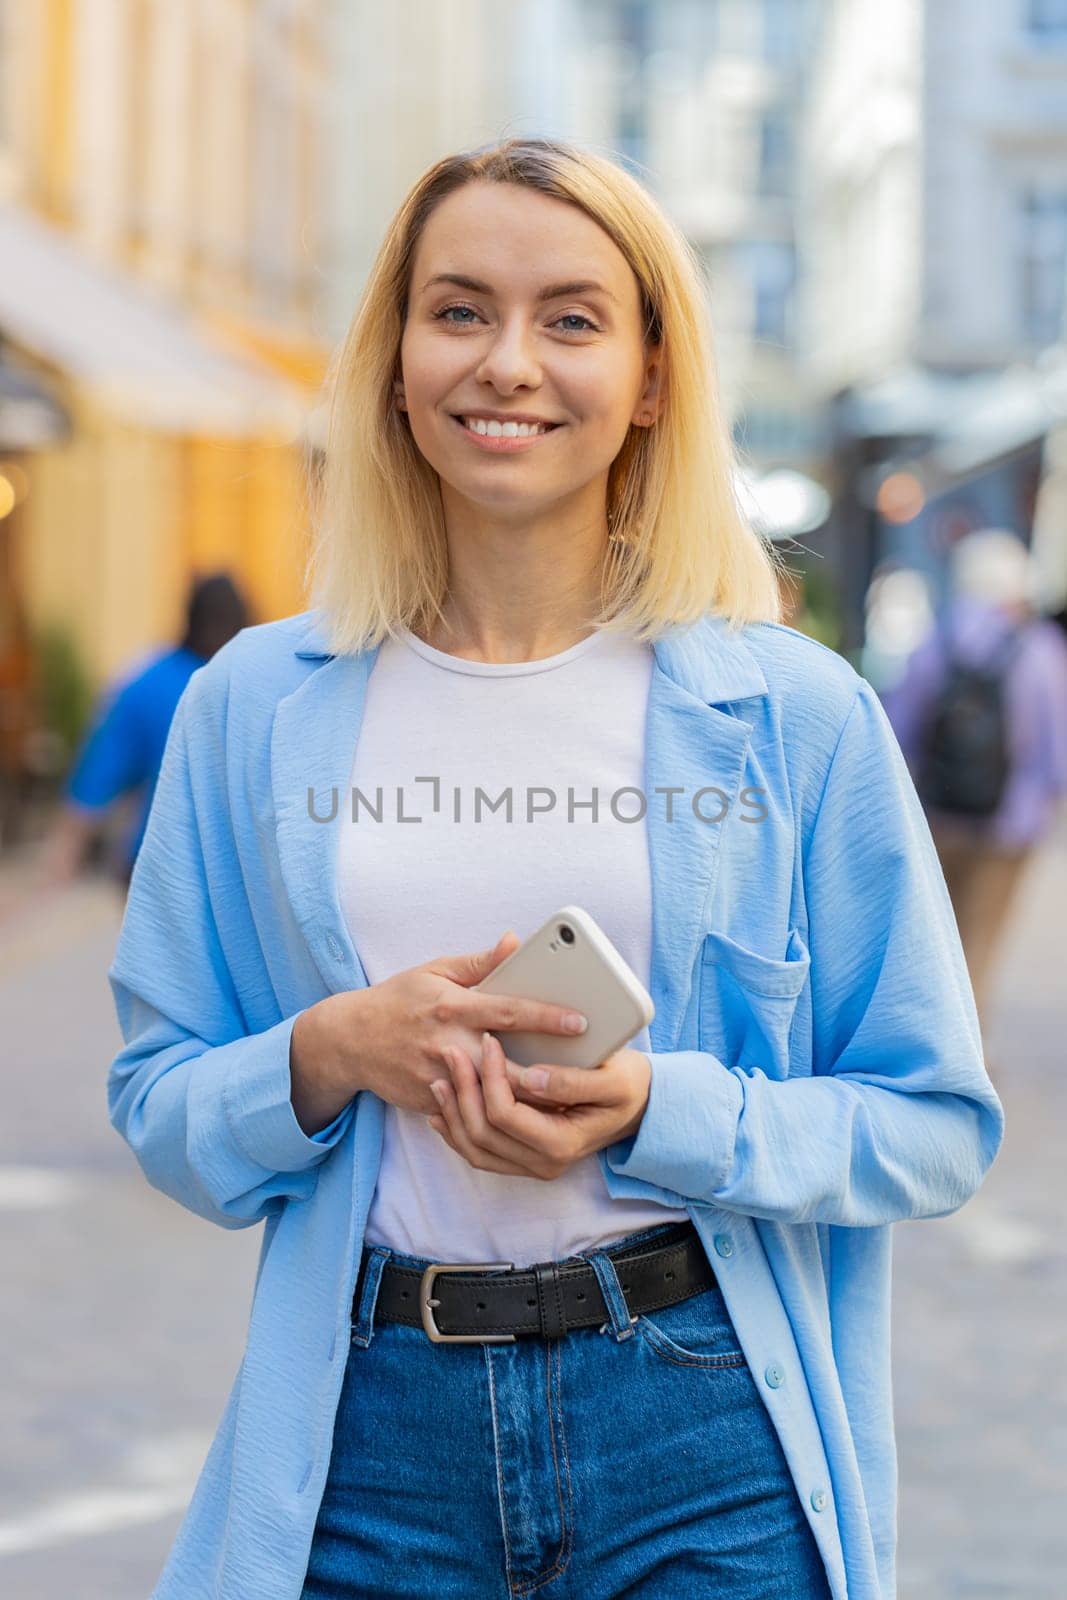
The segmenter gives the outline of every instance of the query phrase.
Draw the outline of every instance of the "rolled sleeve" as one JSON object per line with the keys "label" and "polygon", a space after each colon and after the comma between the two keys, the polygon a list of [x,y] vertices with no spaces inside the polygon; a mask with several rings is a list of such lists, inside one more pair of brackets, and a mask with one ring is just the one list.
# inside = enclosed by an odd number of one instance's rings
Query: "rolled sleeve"
{"label": "rolled sleeve", "polygon": [[651,1066],[649,1098],[638,1133],[607,1148],[607,1164],[619,1175],[639,1179],[686,1196],[699,1195],[710,1185],[714,1190],[725,1184],[733,1161],[737,1126],[743,1100],[741,1084],[715,1057],[701,1051],[645,1052]]}
{"label": "rolled sleeve", "polygon": [[227,1074],[224,1066],[220,1086],[222,1103],[235,1145],[253,1162],[266,1171],[299,1171],[318,1162],[342,1137],[354,1113],[351,1101],[327,1127],[310,1137],[301,1129],[291,1102],[290,1045],[295,1015],[253,1039],[241,1042],[254,1048],[246,1049],[239,1074]]}

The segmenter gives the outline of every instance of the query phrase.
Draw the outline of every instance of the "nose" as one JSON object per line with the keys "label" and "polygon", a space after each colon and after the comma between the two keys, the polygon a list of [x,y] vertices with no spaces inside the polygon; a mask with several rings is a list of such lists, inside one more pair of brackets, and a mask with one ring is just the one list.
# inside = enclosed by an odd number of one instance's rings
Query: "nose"
{"label": "nose", "polygon": [[486,349],[476,371],[477,381],[489,383],[501,394],[508,394],[523,388],[537,388],[541,381],[541,371],[530,330],[521,318],[504,321]]}

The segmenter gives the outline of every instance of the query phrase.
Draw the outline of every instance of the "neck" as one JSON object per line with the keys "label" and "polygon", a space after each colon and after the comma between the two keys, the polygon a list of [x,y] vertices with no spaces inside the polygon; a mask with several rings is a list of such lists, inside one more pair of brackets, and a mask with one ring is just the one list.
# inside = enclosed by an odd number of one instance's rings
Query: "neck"
{"label": "neck", "polygon": [[489,662],[512,662],[542,659],[570,648],[593,631],[588,620],[600,607],[602,574],[608,534],[603,484],[596,495],[572,504],[557,504],[524,516],[503,517],[483,507],[461,502],[442,484],[449,563],[449,591],[442,605],[444,624],[436,624],[426,639],[431,645],[467,659]]}

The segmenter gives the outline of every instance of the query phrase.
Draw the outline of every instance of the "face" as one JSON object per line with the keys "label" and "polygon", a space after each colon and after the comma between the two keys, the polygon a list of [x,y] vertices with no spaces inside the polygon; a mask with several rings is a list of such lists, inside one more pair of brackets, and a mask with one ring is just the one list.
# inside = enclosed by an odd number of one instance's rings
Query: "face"
{"label": "face", "polygon": [[577,207],[525,187],[472,182],[448,196],[430,215],[414,255],[396,401],[407,414],[418,449],[439,474],[444,494],[503,517],[524,517],[583,496],[604,505],[608,471],[631,426],[650,426],[655,420],[660,371],[659,350],[643,340],[640,289],[626,258],[598,224]]}

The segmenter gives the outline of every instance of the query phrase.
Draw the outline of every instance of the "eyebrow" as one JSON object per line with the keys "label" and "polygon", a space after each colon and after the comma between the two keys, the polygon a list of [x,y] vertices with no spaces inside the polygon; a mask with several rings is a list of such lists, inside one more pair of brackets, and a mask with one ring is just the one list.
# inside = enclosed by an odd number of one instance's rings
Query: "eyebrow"
{"label": "eyebrow", "polygon": [[[542,303],[557,298],[594,293],[598,293],[616,302],[616,297],[602,285],[593,280],[575,280],[546,286],[537,293],[537,300]],[[423,286],[423,292],[435,286],[448,284],[476,293],[492,295],[492,287],[483,282],[460,274],[441,274],[430,279]]]}

